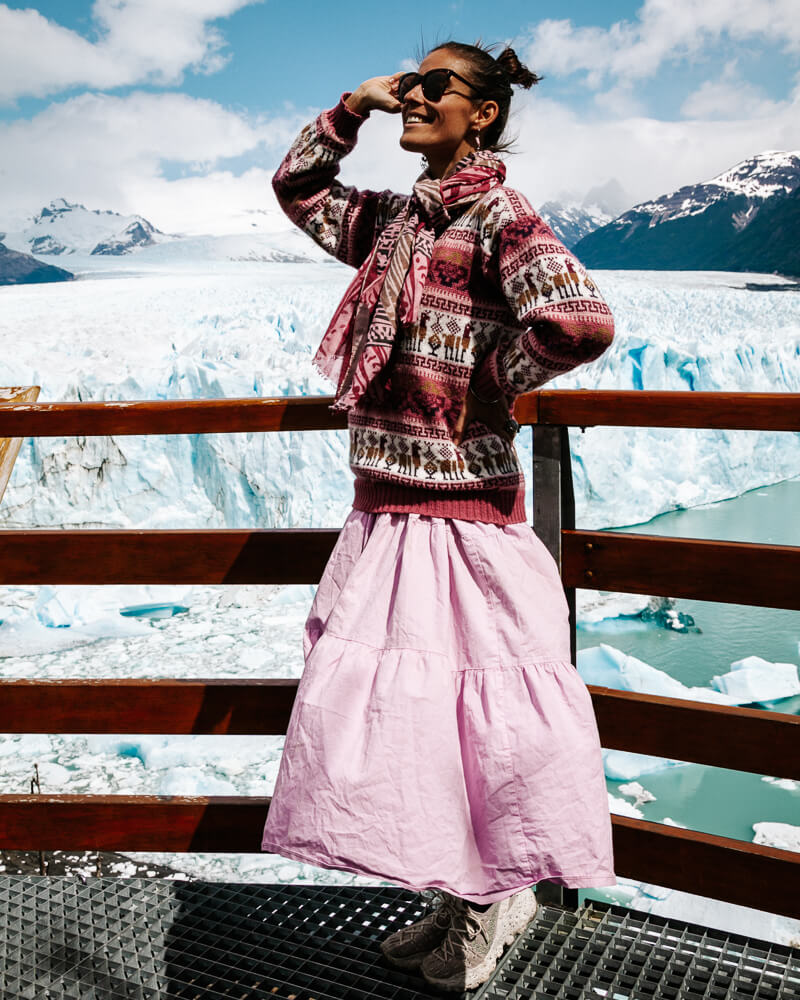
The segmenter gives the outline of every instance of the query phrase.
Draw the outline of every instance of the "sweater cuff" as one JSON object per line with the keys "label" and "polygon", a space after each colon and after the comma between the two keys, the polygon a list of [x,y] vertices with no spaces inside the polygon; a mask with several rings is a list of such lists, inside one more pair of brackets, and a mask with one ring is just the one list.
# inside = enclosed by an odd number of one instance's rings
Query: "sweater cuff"
{"label": "sweater cuff", "polygon": [[323,113],[331,127],[339,137],[346,141],[355,141],[358,130],[367,119],[368,115],[362,115],[349,108],[345,103],[346,98],[350,96],[351,92],[344,92],[341,97],[339,103],[332,109]]}
{"label": "sweater cuff", "polygon": [[470,383],[479,397],[484,400],[493,401],[497,399],[502,395],[507,395],[507,391],[501,384],[497,367],[498,361],[496,348],[487,354],[473,373]]}

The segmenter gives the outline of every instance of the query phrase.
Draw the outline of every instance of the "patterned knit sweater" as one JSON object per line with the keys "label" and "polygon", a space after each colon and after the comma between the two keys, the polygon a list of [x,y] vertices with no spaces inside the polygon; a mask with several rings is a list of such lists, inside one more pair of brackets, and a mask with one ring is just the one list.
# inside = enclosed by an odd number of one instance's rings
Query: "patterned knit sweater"
{"label": "patterned knit sweater", "polygon": [[[471,422],[459,447],[452,441],[453,429],[471,381],[480,396],[493,399],[503,393],[509,402],[582,363],[594,360],[609,346],[613,336],[613,319],[592,278],[518,192],[500,183],[471,204],[435,240],[416,315],[398,330],[385,400],[379,404],[364,395],[348,415],[351,467],[356,476],[354,506],[359,510],[411,512],[503,524],[525,521],[523,473],[514,447],[481,422]],[[345,187],[337,178],[341,158],[353,149],[359,128],[366,118],[347,108],[343,99],[303,129],[279,167],[272,183],[280,204],[290,219],[337,259],[357,268],[365,260],[381,230],[404,208],[409,196]]]}

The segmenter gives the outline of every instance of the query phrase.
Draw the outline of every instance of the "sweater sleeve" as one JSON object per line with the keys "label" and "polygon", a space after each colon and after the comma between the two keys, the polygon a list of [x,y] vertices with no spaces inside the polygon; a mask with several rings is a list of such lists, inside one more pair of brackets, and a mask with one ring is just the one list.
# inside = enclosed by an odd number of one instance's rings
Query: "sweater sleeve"
{"label": "sweater sleeve", "polygon": [[379,232],[404,206],[409,197],[388,191],[375,192],[344,185],[337,180],[341,159],[355,147],[358,129],[367,118],[346,107],[344,94],[336,107],[320,114],[317,119],[305,126],[293,143],[273,178],[273,189],[282,208],[291,221],[312,237],[320,247],[344,263],[357,267],[365,260]]}
{"label": "sweater sleeve", "polygon": [[512,192],[520,208],[496,235],[497,266],[503,293],[516,318],[525,328],[516,336],[504,339],[483,356],[472,377],[472,384],[481,397],[494,399],[502,393],[509,399],[537,388],[558,375],[599,357],[611,343],[615,331],[611,311],[584,267],[519,194]]}

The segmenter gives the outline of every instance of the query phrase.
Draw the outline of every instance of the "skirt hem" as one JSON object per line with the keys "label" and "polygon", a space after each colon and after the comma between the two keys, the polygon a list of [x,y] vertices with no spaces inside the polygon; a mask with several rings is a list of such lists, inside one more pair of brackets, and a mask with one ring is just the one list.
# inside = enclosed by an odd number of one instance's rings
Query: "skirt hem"
{"label": "skirt hem", "polygon": [[583,873],[564,875],[559,873],[543,874],[512,886],[480,892],[458,889],[441,880],[421,884],[412,882],[399,876],[378,872],[363,866],[325,861],[310,855],[306,855],[301,852],[269,844],[265,840],[262,844],[262,852],[276,854],[291,860],[330,870],[344,871],[352,874],[389,881],[416,892],[431,889],[443,890],[472,902],[485,903],[496,902],[524,889],[535,886],[539,881],[551,880],[566,888],[592,888],[618,885],[615,873],[607,870],[602,870],[592,873]]}

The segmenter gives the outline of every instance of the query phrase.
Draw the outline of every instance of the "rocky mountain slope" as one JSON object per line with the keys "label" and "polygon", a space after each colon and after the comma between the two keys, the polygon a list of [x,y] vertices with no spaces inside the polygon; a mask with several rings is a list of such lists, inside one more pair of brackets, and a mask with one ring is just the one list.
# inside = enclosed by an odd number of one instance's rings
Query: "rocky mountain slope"
{"label": "rocky mountain slope", "polygon": [[[573,249],[587,266],[605,268],[684,270],[747,270],[798,275],[796,239],[788,222],[797,210],[795,194],[800,188],[800,152],[763,152],[743,161],[709,181],[687,186],[648,202],[641,203],[608,224],[583,237]],[[774,230],[775,221],[785,219],[785,226]]]}
{"label": "rocky mountain slope", "polygon": [[45,263],[28,254],[20,253],[10,249],[0,242],[0,285],[8,285],[71,280],[74,276],[71,272]]}

